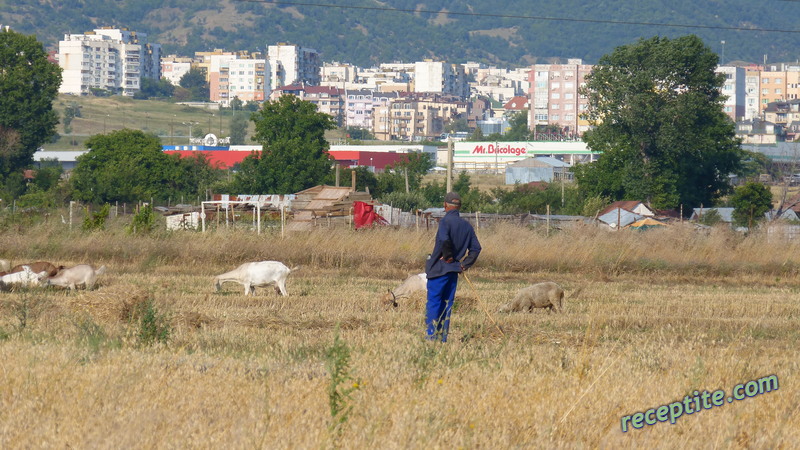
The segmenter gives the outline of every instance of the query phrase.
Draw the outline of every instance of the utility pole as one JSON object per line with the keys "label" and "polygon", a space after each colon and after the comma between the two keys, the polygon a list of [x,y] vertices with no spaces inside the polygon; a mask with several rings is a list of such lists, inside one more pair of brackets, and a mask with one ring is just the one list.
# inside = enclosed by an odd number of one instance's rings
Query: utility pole
{"label": "utility pole", "polygon": [[448,136],[447,166],[446,169],[446,192],[452,192],[452,175],[453,153],[453,144],[452,137]]}

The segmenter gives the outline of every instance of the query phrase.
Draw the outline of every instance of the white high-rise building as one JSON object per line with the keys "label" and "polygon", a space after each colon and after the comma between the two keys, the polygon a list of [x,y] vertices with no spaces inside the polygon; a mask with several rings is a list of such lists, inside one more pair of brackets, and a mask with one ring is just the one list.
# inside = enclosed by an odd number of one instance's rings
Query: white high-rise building
{"label": "white high-rise building", "polygon": [[467,83],[463,66],[459,64],[449,64],[445,62],[425,60],[427,61],[416,62],[414,66],[414,92],[423,93],[437,93],[453,95],[464,98],[468,96],[469,88]]}
{"label": "white high-rise building", "polygon": [[320,84],[320,75],[321,61],[319,53],[313,49],[282,43],[268,46],[268,61],[271,73],[271,89],[275,90],[281,87],[303,83],[316,86]]}
{"label": "white high-rise building", "polygon": [[58,61],[63,70],[62,83],[58,92],[80,95],[88,94],[93,89],[101,89],[127,96],[133,96],[140,88],[142,78],[160,79],[161,70],[160,65],[161,49],[160,45],[147,43],[146,34],[128,30],[124,28],[101,28],[78,35],[66,34],[63,40],[59,42]]}

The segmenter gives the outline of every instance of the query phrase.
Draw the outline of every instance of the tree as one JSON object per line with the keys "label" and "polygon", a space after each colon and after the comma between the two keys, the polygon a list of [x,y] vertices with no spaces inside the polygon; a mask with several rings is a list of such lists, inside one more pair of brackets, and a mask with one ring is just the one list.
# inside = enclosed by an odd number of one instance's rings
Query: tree
{"label": "tree", "polygon": [[42,44],[36,40],[35,36],[28,36],[11,31],[0,31],[0,179],[4,179],[9,174],[32,164],[34,154],[41,144],[47,142],[55,133],[59,115],[51,108],[62,80],[60,68],[47,60],[47,55]]}
{"label": "tree", "polygon": [[173,96],[176,87],[167,79],[163,78],[157,80],[152,78],[144,77],[141,80],[140,90],[134,94],[134,99],[164,98],[168,98]]}
{"label": "tree", "polygon": [[510,129],[504,134],[504,140],[509,141],[523,141],[529,139],[530,131],[528,127],[528,110],[512,113],[509,121]]}
{"label": "tree", "polygon": [[159,137],[136,130],[125,129],[90,137],[85,144],[90,150],[85,154],[77,158],[77,164],[71,176],[75,199],[94,203],[150,201],[151,198],[164,199],[173,194],[175,180],[179,179],[177,160],[162,152]]}
{"label": "tree", "polygon": [[768,187],[756,182],[747,182],[745,185],[737,187],[731,199],[731,203],[734,208],[733,215],[734,223],[739,226],[746,226],[749,230],[760,221],[765,218],[765,214],[772,209],[772,193]]}
{"label": "tree", "polygon": [[675,208],[681,205],[711,204],[719,197],[731,191],[727,175],[740,171],[742,155],[732,121],[724,114],[721,90],[725,76],[714,72],[719,58],[695,35],[673,39],[656,37],[616,49],[609,55],[602,57],[586,80],[586,86],[580,93],[588,96],[589,110],[585,117],[596,127],[584,134],[584,139],[591,150],[603,153],[597,162],[575,168],[576,178],[580,188],[587,197],[597,195],[609,197],[613,200],[626,199],[644,200],[657,209]]}
{"label": "tree", "polygon": [[200,68],[192,68],[185,74],[181,78],[179,82],[180,86],[191,91],[190,101],[208,101],[210,97],[209,83],[206,80],[205,74]]}
{"label": "tree", "polygon": [[238,114],[236,113],[231,117],[230,124],[230,141],[231,145],[241,145],[245,144],[247,131],[248,121],[245,113],[240,111]]}
{"label": "tree", "polygon": [[255,124],[254,140],[262,145],[264,150],[259,153],[253,153],[242,161],[233,186],[242,193],[261,194],[283,194],[296,192],[313,186],[321,182],[330,174],[332,163],[327,152],[329,145],[324,137],[324,131],[335,128],[335,122],[329,115],[318,112],[315,105],[291,95],[284,95],[277,100],[264,103],[262,109],[252,114],[251,119]]}

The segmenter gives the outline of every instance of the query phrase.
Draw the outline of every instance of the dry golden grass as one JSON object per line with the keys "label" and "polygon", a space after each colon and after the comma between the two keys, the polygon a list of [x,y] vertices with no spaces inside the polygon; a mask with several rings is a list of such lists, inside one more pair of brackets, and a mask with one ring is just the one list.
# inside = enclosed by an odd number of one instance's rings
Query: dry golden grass
{"label": "dry golden grass", "polygon": [[[380,230],[360,232],[333,229],[286,236],[237,232],[231,235],[183,233],[133,238],[115,230],[88,235],[40,225],[23,233],[8,229],[0,237],[0,256],[19,262],[40,258],[67,265],[86,261],[109,266],[97,290],[73,292],[37,289],[0,294],[0,446],[4,448],[56,447],[235,448],[380,448],[679,447],[789,448],[800,442],[800,392],[794,379],[799,362],[798,244],[759,236],[742,237],[720,229],[702,235],[682,229],[648,233],[608,233],[590,228],[551,235],[509,225],[478,230],[485,252],[469,276],[476,290],[461,280],[448,344],[431,344],[422,339],[423,298],[418,296],[387,312],[379,302],[380,294],[420,268],[433,236],[432,231]],[[780,390],[678,418],[676,425],[665,423],[621,433],[620,417],[679,400],[696,389],[713,391],[776,373]],[[229,285],[215,294],[211,277],[247,260],[274,259],[303,267],[288,280],[289,298],[278,297],[271,289],[258,289],[255,297],[245,297],[240,286]],[[353,410],[340,433],[332,432],[325,356],[337,329],[352,352],[350,374],[362,382],[349,403]],[[583,287],[580,295],[566,298],[564,313],[500,314],[493,312],[526,284],[544,280],[558,281],[570,295]],[[148,298],[168,317],[173,332],[167,344],[141,345],[130,310]],[[504,336],[488,321],[484,305],[501,326]]]}

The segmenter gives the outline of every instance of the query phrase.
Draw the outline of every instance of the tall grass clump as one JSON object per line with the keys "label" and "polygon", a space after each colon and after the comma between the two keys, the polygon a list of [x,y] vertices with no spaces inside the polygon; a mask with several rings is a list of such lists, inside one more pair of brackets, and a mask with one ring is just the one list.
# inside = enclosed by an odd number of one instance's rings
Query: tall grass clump
{"label": "tall grass clump", "polygon": [[339,435],[342,431],[342,427],[347,420],[352,409],[352,394],[359,389],[361,382],[353,377],[350,373],[350,350],[346,343],[340,338],[339,328],[337,324],[333,343],[326,351],[326,368],[330,376],[327,393],[331,417],[331,424],[329,429]]}

